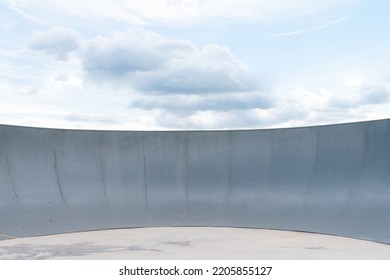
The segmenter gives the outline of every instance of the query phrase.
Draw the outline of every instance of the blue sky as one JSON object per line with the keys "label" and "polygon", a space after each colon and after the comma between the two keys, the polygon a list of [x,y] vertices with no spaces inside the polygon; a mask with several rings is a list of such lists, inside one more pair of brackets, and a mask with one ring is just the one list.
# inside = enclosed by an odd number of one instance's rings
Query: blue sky
{"label": "blue sky", "polygon": [[40,0],[1,0],[0,5],[0,123],[9,124],[66,128],[155,130],[160,129],[233,129],[286,127],[348,122],[390,117],[390,32],[389,1],[367,0],[272,0],[141,0],[127,1],[93,0]]}

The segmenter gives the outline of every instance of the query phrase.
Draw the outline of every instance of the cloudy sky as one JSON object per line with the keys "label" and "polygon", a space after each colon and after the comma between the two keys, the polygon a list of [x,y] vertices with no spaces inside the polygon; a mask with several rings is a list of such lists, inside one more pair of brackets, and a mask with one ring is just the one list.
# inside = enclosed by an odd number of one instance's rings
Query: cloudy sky
{"label": "cloudy sky", "polygon": [[231,129],[285,127],[357,121],[390,117],[390,1],[380,0],[118,0],[0,0],[0,123],[47,127],[103,129],[153,130],[160,129]]}

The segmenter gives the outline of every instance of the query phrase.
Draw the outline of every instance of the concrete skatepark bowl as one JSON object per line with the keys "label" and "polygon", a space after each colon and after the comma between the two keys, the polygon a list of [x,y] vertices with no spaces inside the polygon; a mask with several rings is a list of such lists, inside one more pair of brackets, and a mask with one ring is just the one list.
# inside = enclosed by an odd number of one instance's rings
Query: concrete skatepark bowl
{"label": "concrete skatepark bowl", "polygon": [[0,239],[26,237],[96,230],[153,227],[232,227],[259,229],[273,229],[327,234],[373,241],[390,244],[390,119],[364,122],[298,128],[222,131],[92,131],[36,128],[0,125]]}

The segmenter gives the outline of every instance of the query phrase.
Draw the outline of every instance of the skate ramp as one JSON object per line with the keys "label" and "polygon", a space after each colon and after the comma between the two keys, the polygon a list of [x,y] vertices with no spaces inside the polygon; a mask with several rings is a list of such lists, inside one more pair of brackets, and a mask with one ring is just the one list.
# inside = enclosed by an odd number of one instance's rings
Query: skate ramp
{"label": "skate ramp", "polygon": [[390,243],[390,119],[366,122],[299,128],[256,130],[216,131],[141,132],[131,131],[89,131],[34,128],[0,125],[0,239],[106,229],[141,227],[200,226],[237,227],[276,229],[312,232]]}

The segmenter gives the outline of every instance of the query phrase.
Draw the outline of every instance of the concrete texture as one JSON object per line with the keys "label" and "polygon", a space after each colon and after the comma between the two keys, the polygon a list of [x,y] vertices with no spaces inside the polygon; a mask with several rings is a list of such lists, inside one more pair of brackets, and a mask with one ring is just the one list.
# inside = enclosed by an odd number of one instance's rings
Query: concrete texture
{"label": "concrete texture", "polygon": [[0,125],[0,238],[25,237],[92,230],[139,227],[202,226],[218,226],[281,229],[322,233],[390,243],[390,119],[359,123],[299,128],[241,131],[189,131],[167,132],[91,131],[45,129]]}
{"label": "concrete texture", "polygon": [[0,259],[30,259],[64,259],[79,260],[83,259],[94,260],[127,259],[148,260],[152,259],[161,260],[180,260],[191,259],[214,260],[234,260],[243,259],[247,260],[274,259],[290,260],[294,259],[303,260],[343,260],[347,259],[356,260],[360,259],[369,260],[390,259],[390,245],[341,237],[299,232],[233,228],[205,228],[201,227],[191,228],[161,227],[163,228],[142,228],[85,232],[8,240],[0,242]]}

